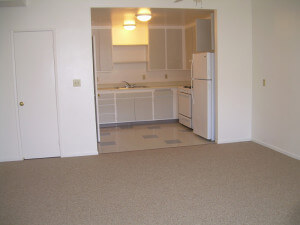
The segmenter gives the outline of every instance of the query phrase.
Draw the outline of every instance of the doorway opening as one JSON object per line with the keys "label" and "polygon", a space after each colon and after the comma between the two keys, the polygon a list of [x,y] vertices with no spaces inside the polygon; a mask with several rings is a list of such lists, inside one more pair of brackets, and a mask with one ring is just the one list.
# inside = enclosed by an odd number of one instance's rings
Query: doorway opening
{"label": "doorway opening", "polygon": [[[96,118],[97,118],[98,142],[98,149],[100,153],[118,152],[205,144],[214,143],[216,130],[215,125],[216,105],[215,88],[215,10],[191,9],[134,8],[91,8],[91,17],[93,44]],[[138,16],[142,14],[147,15],[150,20],[146,21],[140,21]],[[128,24],[131,26],[130,30],[126,29]]]}

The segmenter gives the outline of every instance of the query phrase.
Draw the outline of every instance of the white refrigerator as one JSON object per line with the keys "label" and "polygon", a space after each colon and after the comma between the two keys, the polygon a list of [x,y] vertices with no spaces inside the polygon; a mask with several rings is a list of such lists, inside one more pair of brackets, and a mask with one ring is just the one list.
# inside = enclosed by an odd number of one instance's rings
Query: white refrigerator
{"label": "white refrigerator", "polygon": [[192,122],[193,132],[198,135],[206,139],[213,141],[215,140],[214,117],[215,112],[214,107],[214,89],[215,84],[214,75],[214,53],[206,52],[193,54],[191,74],[192,100]]}

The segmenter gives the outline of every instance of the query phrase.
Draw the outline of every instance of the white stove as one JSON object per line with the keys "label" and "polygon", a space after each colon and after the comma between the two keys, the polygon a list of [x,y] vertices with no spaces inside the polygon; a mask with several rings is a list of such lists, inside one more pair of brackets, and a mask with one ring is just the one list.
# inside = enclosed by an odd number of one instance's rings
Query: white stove
{"label": "white stove", "polygon": [[192,128],[192,104],[191,87],[189,86],[178,87],[178,113],[179,123],[180,123],[190,128]]}

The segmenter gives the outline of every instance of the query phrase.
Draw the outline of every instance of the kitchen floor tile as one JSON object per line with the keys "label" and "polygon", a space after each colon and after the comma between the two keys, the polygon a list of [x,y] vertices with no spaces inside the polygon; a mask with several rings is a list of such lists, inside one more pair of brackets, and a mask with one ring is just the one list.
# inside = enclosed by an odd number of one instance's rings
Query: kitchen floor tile
{"label": "kitchen floor tile", "polygon": [[104,153],[120,152],[141,150],[154,149],[164,148],[168,147],[187,146],[205,144],[213,143],[206,140],[194,134],[192,130],[178,123],[170,123],[166,124],[161,124],[155,125],[143,124],[115,127],[101,128],[101,141],[98,145],[99,152]]}

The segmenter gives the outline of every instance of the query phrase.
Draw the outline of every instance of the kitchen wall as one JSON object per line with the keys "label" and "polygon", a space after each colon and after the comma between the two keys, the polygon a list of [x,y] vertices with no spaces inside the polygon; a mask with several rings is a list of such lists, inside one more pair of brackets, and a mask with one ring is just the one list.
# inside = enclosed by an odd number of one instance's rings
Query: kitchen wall
{"label": "kitchen wall", "polygon": [[[0,8],[0,106],[1,110],[0,123],[0,161],[23,159],[19,152],[16,115],[16,99],[14,85],[11,34],[11,30],[46,29],[55,29],[56,35],[56,54],[57,61],[59,110],[61,137],[61,144],[62,156],[97,154],[94,113],[93,87],[91,41],[91,22],[90,7],[127,7],[196,8],[193,0],[187,0],[176,4],[171,0],[162,1],[158,0],[117,0],[113,1],[95,0],[76,0],[72,1],[64,0],[30,0],[28,7],[6,8]],[[218,88],[217,99],[217,125],[218,131],[217,138],[218,142],[229,142],[251,140],[252,82],[252,25],[251,0],[210,0],[203,2],[203,8],[217,10],[217,63],[217,84]],[[72,81],[74,79],[81,79],[82,88],[72,88]]]}
{"label": "kitchen wall", "polygon": [[[114,71],[110,72],[97,72],[99,83],[102,84],[121,83],[122,81],[126,81],[132,83],[136,83],[157,82],[161,83],[162,82],[174,82],[181,81],[190,82],[190,70],[186,70],[152,71],[147,71],[145,64],[137,63],[138,64],[124,65],[114,65]],[[143,79],[143,75],[145,75],[145,79]],[[167,78],[164,77],[167,73]]]}
{"label": "kitchen wall", "polygon": [[[299,65],[300,59],[300,47],[299,43],[300,37],[300,0],[253,0],[253,140],[257,142],[296,158],[300,159],[300,149],[299,145],[300,127],[300,122],[299,118],[300,112],[300,100],[299,102],[300,91],[299,87],[300,81],[300,69]],[[261,85],[264,78],[266,81],[266,86]]]}

